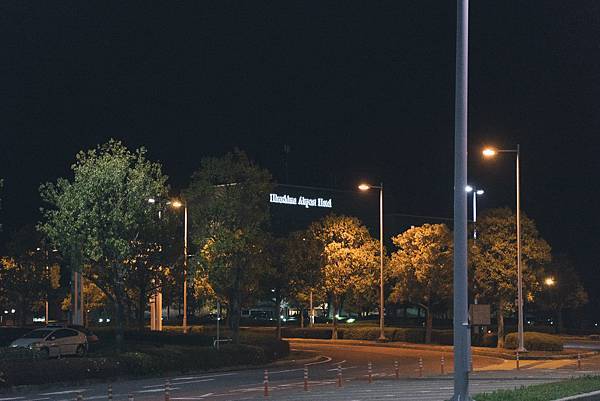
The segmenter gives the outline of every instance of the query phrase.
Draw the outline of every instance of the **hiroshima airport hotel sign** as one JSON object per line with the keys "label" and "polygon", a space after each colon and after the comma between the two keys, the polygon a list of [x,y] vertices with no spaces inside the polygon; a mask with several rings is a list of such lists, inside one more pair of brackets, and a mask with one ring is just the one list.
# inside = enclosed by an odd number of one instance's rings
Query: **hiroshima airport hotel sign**
{"label": "hiroshima airport hotel sign", "polygon": [[282,204],[286,205],[297,206],[303,206],[306,208],[316,207],[325,208],[332,208],[332,199],[316,198],[309,198],[302,196],[296,197],[285,194],[281,195],[274,193],[270,193],[270,203]]}

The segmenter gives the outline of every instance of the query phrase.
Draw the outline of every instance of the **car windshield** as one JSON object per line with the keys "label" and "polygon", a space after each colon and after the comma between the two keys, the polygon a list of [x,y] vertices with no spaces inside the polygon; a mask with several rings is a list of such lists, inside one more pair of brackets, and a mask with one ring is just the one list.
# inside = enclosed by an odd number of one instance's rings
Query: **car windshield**
{"label": "car windshield", "polygon": [[54,331],[52,330],[45,329],[41,330],[35,330],[28,333],[21,337],[24,338],[30,338],[35,339],[44,338],[48,335]]}

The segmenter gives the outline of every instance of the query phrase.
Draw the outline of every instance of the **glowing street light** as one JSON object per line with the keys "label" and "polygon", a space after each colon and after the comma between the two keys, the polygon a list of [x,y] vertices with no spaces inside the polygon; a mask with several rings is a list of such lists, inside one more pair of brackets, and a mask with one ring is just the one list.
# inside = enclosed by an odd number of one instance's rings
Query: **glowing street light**
{"label": "glowing street light", "polygon": [[358,186],[358,190],[365,191],[372,189],[380,189],[380,208],[379,206],[380,216],[380,283],[380,330],[379,341],[385,341],[386,339],[384,329],[384,293],[383,270],[384,262],[383,239],[383,182],[378,186],[371,185],[363,183]]}
{"label": "glowing street light", "polygon": [[489,158],[494,156],[498,153],[516,153],[516,225],[517,247],[517,255],[518,297],[518,346],[517,351],[522,352],[527,352],[524,346],[523,325],[523,284],[522,280],[521,251],[521,237],[520,232],[521,228],[520,219],[520,146],[518,143],[516,149],[506,149],[502,150],[491,148],[487,148],[482,151],[484,156]]}
{"label": "glowing street light", "polygon": [[545,284],[550,287],[554,286],[556,283],[555,279],[552,277],[547,277],[544,281]]}
{"label": "glowing street light", "polygon": [[481,196],[485,193],[484,190],[480,189],[476,189],[472,186],[471,185],[467,185],[464,190],[468,193],[473,193],[473,221],[474,225],[473,234],[473,238],[476,239],[477,237],[476,225],[477,213],[477,196]]}

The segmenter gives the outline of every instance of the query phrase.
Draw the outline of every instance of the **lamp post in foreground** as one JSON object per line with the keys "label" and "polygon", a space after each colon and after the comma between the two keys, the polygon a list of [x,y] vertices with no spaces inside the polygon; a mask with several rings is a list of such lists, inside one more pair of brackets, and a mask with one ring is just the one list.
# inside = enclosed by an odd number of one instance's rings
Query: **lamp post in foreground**
{"label": "lamp post in foreground", "polygon": [[380,323],[380,334],[378,340],[382,341],[386,340],[384,329],[384,288],[383,273],[384,261],[383,238],[383,182],[378,186],[371,185],[363,183],[357,187],[362,191],[366,191],[372,188],[381,190],[380,191],[379,209],[380,219],[379,229],[380,233],[380,301],[380,313],[379,317]]}
{"label": "lamp post in foreground", "polygon": [[520,231],[521,227],[520,220],[520,146],[518,143],[516,149],[506,149],[500,150],[492,148],[485,148],[482,152],[485,157],[490,158],[495,156],[499,153],[512,153],[516,154],[516,226],[517,248],[517,271],[518,279],[517,286],[518,294],[517,298],[518,308],[518,343],[517,352],[527,352],[524,346],[523,325],[524,320],[523,311],[523,288],[522,275],[521,256],[522,252],[521,239],[521,235]]}

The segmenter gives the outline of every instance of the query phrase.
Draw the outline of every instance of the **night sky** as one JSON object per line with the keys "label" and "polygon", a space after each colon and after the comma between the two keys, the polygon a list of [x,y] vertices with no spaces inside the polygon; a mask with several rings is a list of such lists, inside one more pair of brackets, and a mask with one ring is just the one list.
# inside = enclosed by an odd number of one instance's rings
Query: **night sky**
{"label": "night sky", "polygon": [[[114,136],[130,147],[147,146],[151,158],[161,161],[175,193],[185,186],[203,156],[220,155],[238,146],[271,171],[279,182],[351,189],[362,179],[386,183],[386,212],[452,217],[455,16],[455,1],[393,1],[373,2],[229,2],[40,2],[4,1],[0,6],[1,86],[0,107],[1,119],[0,176],[5,179],[0,216],[5,236],[21,225],[38,221],[38,184],[67,175],[77,150],[90,148]],[[479,207],[514,206],[514,158],[507,154],[492,162],[480,159],[482,144],[511,148],[522,144],[522,206],[555,250],[571,254],[590,289],[600,281],[597,263],[600,177],[600,2],[596,0],[571,2],[560,0],[497,1],[486,0],[471,2],[470,50],[469,181],[486,190]],[[284,167],[284,143],[290,146],[288,173]]]}

